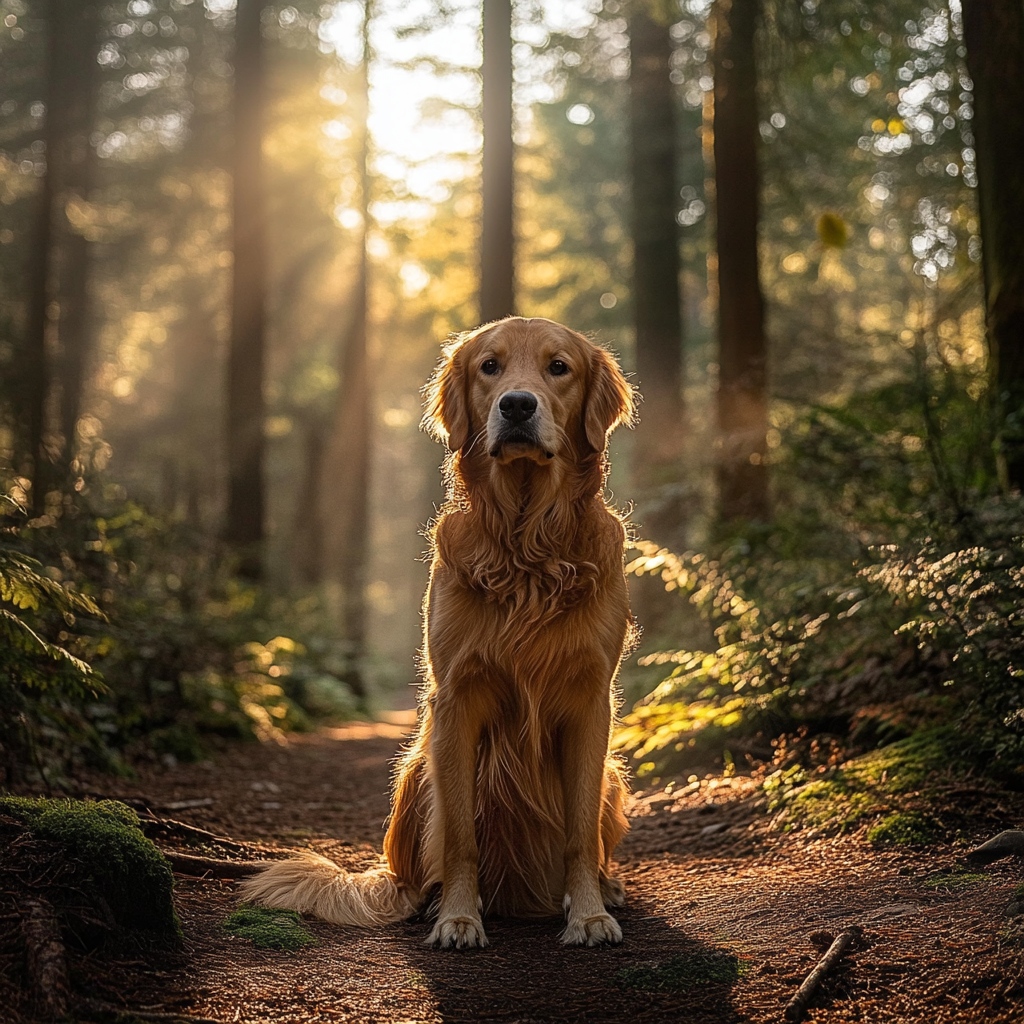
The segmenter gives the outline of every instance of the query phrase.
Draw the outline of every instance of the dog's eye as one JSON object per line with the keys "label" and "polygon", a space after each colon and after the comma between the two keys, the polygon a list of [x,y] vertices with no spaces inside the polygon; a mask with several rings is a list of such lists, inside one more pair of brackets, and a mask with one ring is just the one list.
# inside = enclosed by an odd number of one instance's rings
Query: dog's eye
{"label": "dog's eye", "polygon": [[487,375],[493,375],[497,373],[499,369],[499,365],[497,359],[491,358],[484,361],[481,366],[481,371]]}
{"label": "dog's eye", "polygon": [[568,373],[569,369],[566,363],[560,360],[553,360],[549,366],[549,372],[555,376],[560,376]]}

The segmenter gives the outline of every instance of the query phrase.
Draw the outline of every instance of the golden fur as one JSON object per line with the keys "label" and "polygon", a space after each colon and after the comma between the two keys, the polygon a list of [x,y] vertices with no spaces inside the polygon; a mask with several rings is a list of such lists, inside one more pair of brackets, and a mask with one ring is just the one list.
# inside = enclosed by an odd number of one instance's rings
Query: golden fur
{"label": "golden fur", "polygon": [[[621,930],[604,907],[622,904],[623,888],[611,875],[611,855],[627,827],[621,805],[626,787],[619,762],[609,754],[614,679],[632,631],[623,567],[624,527],[603,499],[607,433],[633,416],[634,394],[611,354],[550,320],[511,317],[465,334],[448,347],[426,390],[424,426],[451,449],[445,465],[448,500],[432,532],[431,578],[424,604],[424,687],[418,733],[398,764],[385,849],[386,868],[353,876],[322,858],[310,857],[273,866],[244,885],[248,896],[268,905],[306,911],[339,923],[368,925],[407,917],[440,886],[437,920],[428,941],[443,946],[486,946],[481,912],[514,915],[568,914],[563,940],[574,945],[621,941]],[[514,427],[498,406],[509,394],[526,395],[537,403],[524,426]]]}

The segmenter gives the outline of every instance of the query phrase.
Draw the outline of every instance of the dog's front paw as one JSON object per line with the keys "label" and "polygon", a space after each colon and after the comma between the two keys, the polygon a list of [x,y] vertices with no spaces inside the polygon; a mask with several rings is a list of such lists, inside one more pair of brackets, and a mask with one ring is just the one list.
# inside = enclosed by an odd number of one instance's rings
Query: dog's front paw
{"label": "dog's front paw", "polygon": [[619,879],[607,877],[600,880],[600,888],[603,904],[607,907],[621,907],[625,902],[625,889],[623,884]]}
{"label": "dog's front paw", "polygon": [[608,913],[575,920],[571,915],[561,938],[564,945],[579,945],[594,946],[602,943],[617,944],[622,942],[622,933],[618,922]]}
{"label": "dog's front paw", "polygon": [[425,944],[442,948],[476,948],[488,946],[488,942],[480,917],[457,916],[439,919],[427,939]]}

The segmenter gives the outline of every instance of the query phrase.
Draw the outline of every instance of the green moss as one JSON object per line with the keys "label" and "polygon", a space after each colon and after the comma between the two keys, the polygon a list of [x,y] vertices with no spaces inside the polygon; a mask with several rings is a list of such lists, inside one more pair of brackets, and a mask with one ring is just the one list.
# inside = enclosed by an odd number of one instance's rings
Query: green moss
{"label": "green moss", "polygon": [[896,818],[910,819],[915,816],[896,813],[908,793],[928,795],[929,784],[953,771],[964,772],[975,766],[966,754],[962,738],[952,728],[944,727],[922,732],[850,760],[827,777],[800,784],[796,778],[790,784],[780,771],[767,778],[764,785],[771,810],[787,808],[786,822],[846,831],[879,814],[890,815],[868,835],[873,843],[907,844],[934,840],[935,824],[917,815],[923,825],[915,830],[915,838],[899,838],[900,828]]}
{"label": "green moss", "polygon": [[934,841],[936,834],[934,822],[922,814],[912,812],[891,814],[870,829],[867,834],[868,841],[876,846],[898,846],[921,845]]}
{"label": "green moss", "polygon": [[720,950],[710,950],[687,955],[680,955],[663,962],[646,963],[628,966],[617,972],[616,979],[625,986],[648,991],[657,990],[686,991],[700,986],[718,984],[731,984],[738,980],[745,971],[745,966],[736,955]]}
{"label": "green moss", "polygon": [[299,915],[293,911],[243,905],[225,920],[223,928],[234,935],[251,940],[257,948],[294,951],[306,946],[316,944],[316,938],[305,928]]}
{"label": "green moss", "polygon": [[950,871],[937,873],[923,880],[922,885],[927,888],[953,890],[963,889],[980,882],[989,880],[989,876],[983,873],[970,871],[965,869],[959,870],[954,869]]}
{"label": "green moss", "polygon": [[57,845],[81,865],[121,926],[179,936],[181,931],[172,904],[173,876],[169,863],[140,829],[137,814],[127,806],[115,801],[84,802],[80,801],[0,797],[0,812],[22,823],[34,837]]}

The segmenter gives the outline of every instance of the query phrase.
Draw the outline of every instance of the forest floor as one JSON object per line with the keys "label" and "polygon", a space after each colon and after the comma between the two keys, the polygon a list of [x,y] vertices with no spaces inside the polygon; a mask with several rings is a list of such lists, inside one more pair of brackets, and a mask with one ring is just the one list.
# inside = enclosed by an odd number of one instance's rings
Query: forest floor
{"label": "forest floor", "polygon": [[[238,900],[236,882],[178,876],[175,899],[186,940],[179,951],[135,952],[121,961],[80,957],[72,964],[76,994],[160,1020],[170,1013],[224,1022],[377,1022],[381,1024],[576,1021],[591,1023],[781,1022],[785,1004],[821,955],[822,932],[837,934],[852,923],[864,927],[863,942],[830,978],[804,1019],[815,1022],[1007,1022],[1024,1020],[1024,931],[1002,913],[1022,877],[1019,862],[1005,861],[968,873],[956,868],[966,846],[998,831],[991,819],[968,828],[954,842],[886,852],[873,849],[861,833],[832,838],[773,829],[749,780],[710,780],[701,786],[635,793],[630,805],[631,831],[617,854],[628,903],[617,915],[625,937],[620,947],[563,948],[558,920],[492,920],[486,925],[491,945],[483,950],[438,952],[422,945],[429,925],[416,920],[373,930],[347,929],[309,920],[318,944],[293,952],[262,950],[222,929]],[[134,780],[96,776],[84,781],[83,792],[124,799],[225,836],[272,846],[316,848],[352,870],[376,863],[381,848],[391,762],[410,725],[398,712],[388,722],[355,724],[292,738],[288,745],[230,744],[205,763],[142,767]],[[1024,807],[1016,797],[1002,807],[1007,824],[1019,825]]]}

